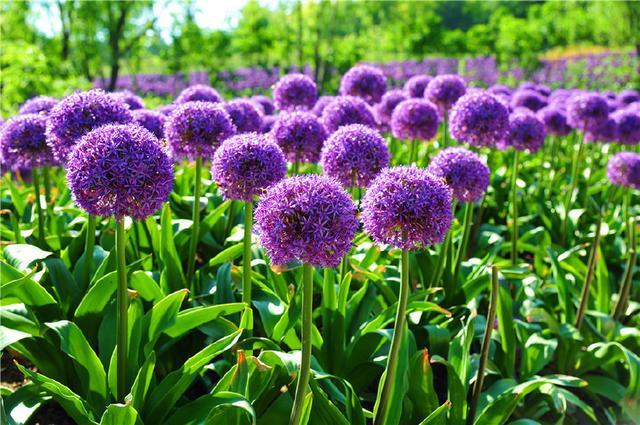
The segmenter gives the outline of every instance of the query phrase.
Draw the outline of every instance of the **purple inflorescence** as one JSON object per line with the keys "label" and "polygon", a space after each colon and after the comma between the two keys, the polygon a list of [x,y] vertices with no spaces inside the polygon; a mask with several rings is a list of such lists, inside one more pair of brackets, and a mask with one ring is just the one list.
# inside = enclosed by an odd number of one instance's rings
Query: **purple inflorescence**
{"label": "purple inflorescence", "polygon": [[274,104],[270,98],[264,95],[257,95],[252,97],[249,99],[258,104],[262,108],[262,112],[267,116],[271,115],[275,112],[275,108]]}
{"label": "purple inflorescence", "polygon": [[632,103],[640,101],[640,93],[636,90],[631,89],[627,89],[622,91],[617,95],[616,99],[619,105],[623,107],[628,105]]}
{"label": "purple inflorescence", "polygon": [[155,212],[169,196],[173,186],[173,172],[172,161],[156,137],[147,130],[137,125],[105,125],[85,135],[73,150],[66,165],[69,186],[77,204],[91,215],[107,217],[112,216],[119,220],[126,216],[142,220]]}
{"label": "purple inflorescence", "polygon": [[607,176],[612,183],[619,186],[636,189],[640,189],[640,154],[632,152],[619,152],[609,159],[607,169]]}
{"label": "purple inflorescence", "polygon": [[56,159],[64,164],[72,148],[79,139],[92,130],[107,124],[124,124],[132,122],[133,118],[128,107],[101,90],[96,89],[85,92],[76,93],[65,98],[50,110],[47,122],[46,137]]}
{"label": "purple inflorescence", "polygon": [[626,110],[622,109],[611,114],[611,118],[615,121],[617,133],[617,141],[623,144],[630,145],[640,144],[640,111]]}
{"label": "purple inflorescence", "polygon": [[385,75],[381,70],[375,67],[367,65],[357,65],[348,70],[341,79],[339,93],[344,96],[355,96],[363,99],[368,103],[372,105],[379,102],[387,89],[387,84]]}
{"label": "purple inflorescence", "polygon": [[304,175],[285,179],[270,187],[260,199],[255,214],[256,228],[260,242],[265,248],[273,265],[280,266],[298,260],[319,267],[336,267],[352,246],[352,240],[358,227],[356,208],[349,194],[334,180],[327,177],[312,175]]}
{"label": "purple inflorescence", "polygon": [[393,136],[397,138],[408,140],[412,139],[425,140],[431,140],[437,134],[438,126],[438,114],[437,107],[429,101],[422,99],[413,99],[413,98],[401,102],[396,107],[393,112],[390,125]]}
{"label": "purple inflorescence", "polygon": [[42,113],[46,114],[60,101],[54,97],[46,96],[37,96],[28,100],[21,106],[19,110],[19,114],[33,114]]}
{"label": "purple inflorescence", "polygon": [[138,96],[134,93],[128,90],[123,90],[123,91],[111,93],[111,96],[118,101],[128,106],[131,111],[145,108],[143,100]]}
{"label": "purple inflorescence", "polygon": [[517,91],[516,91],[511,99],[511,106],[514,110],[519,107],[524,107],[534,112],[536,112],[544,107],[548,104],[546,97],[541,94],[537,91],[533,89],[522,89]]}
{"label": "purple inflorescence", "polygon": [[452,189],[454,198],[460,202],[475,202],[480,200],[486,191],[489,184],[490,174],[489,169],[477,154],[466,149],[458,147],[452,147],[440,151],[431,161],[427,170],[434,176],[443,179],[449,186]]}
{"label": "purple inflorescence", "polygon": [[366,187],[369,183],[381,170],[389,165],[390,154],[385,141],[378,131],[359,124],[354,124],[347,126],[341,127],[328,138],[322,149],[321,163],[324,174],[339,181],[343,186],[352,187]]}
{"label": "purple inflorescence", "polygon": [[264,134],[265,133],[270,133],[274,125],[278,118],[278,116],[276,115],[267,115],[262,118],[262,122],[260,132]]}
{"label": "purple inflorescence", "polygon": [[333,132],[342,126],[353,124],[360,124],[375,128],[376,122],[372,111],[368,104],[363,100],[357,97],[351,96],[338,96],[323,109],[321,120],[329,132]]}
{"label": "purple inflorescence", "polygon": [[224,109],[226,110],[238,133],[259,132],[262,125],[262,115],[253,102],[245,99],[236,99],[223,104]]}
{"label": "purple inflorescence", "polygon": [[21,114],[10,119],[0,127],[0,158],[2,158],[2,163],[12,169],[38,167],[48,165],[53,165],[56,163],[50,148],[47,144],[45,135],[47,118],[43,115],[39,114]]}
{"label": "purple inflorescence", "polygon": [[188,102],[199,101],[205,102],[216,103],[223,102],[223,98],[215,89],[211,87],[206,85],[199,84],[188,87],[182,91],[178,97],[176,98],[175,103],[180,104]]}
{"label": "purple inflorescence", "polygon": [[178,105],[174,104],[166,104],[168,105],[163,105],[157,108],[156,110],[166,116],[169,116],[176,109]]}
{"label": "purple inflorescence", "polygon": [[510,147],[520,151],[528,150],[533,153],[540,149],[543,145],[546,134],[544,124],[531,112],[515,112],[510,115],[509,120],[509,129],[504,139],[497,143],[497,147],[503,149]]}
{"label": "purple inflorescence", "polygon": [[225,198],[246,201],[252,201],[254,197],[259,195],[268,187],[278,182],[286,176],[286,163],[284,155],[281,149],[269,136],[256,133],[244,133],[232,137],[224,141],[214,156],[211,169],[212,179],[217,182]]}
{"label": "purple inflorescence", "polygon": [[505,136],[509,126],[509,114],[507,108],[494,96],[488,93],[482,92],[477,93],[467,94],[459,99],[452,108],[449,127],[452,137],[461,142],[464,142],[477,147],[492,147]]}
{"label": "purple inflorescence", "polygon": [[312,109],[312,113],[313,113],[319,117],[321,116],[323,111],[325,107],[335,99],[335,96],[322,96],[320,97],[319,97]]}
{"label": "purple inflorescence", "polygon": [[596,130],[607,120],[609,113],[609,107],[606,98],[600,94],[590,93],[576,94],[568,100],[567,109],[567,123],[574,128],[587,132]]}
{"label": "purple inflorescence", "polygon": [[504,85],[499,84],[495,84],[487,89],[487,93],[488,92],[495,95],[501,95],[505,96],[509,98],[511,97],[513,92],[512,89]]}
{"label": "purple inflorescence", "polygon": [[611,115],[605,121],[600,123],[597,127],[592,128],[591,130],[586,132],[584,136],[584,141],[589,143],[596,142],[604,142],[609,143],[618,141],[618,127],[617,123]]}
{"label": "purple inflorescence", "polygon": [[366,232],[371,235],[374,241],[379,244],[389,244],[404,250],[419,249],[439,242],[443,240],[452,223],[452,196],[450,188],[441,180],[433,176],[424,169],[403,166],[384,169],[370,184],[362,201],[362,211],[361,218]]}
{"label": "purple inflorescence", "polygon": [[537,117],[544,123],[547,134],[559,136],[567,136],[573,129],[567,124],[566,112],[555,104],[551,104],[537,111]]}
{"label": "purple inflorescence", "polygon": [[447,111],[457,100],[465,94],[466,90],[466,83],[463,78],[458,75],[452,74],[446,74],[434,77],[429,83],[426,88],[424,94],[425,97],[440,107],[443,111]]}
{"label": "purple inflorescence", "polygon": [[165,126],[165,135],[174,158],[187,158],[193,160],[199,157],[206,159],[212,158],[216,150],[222,142],[236,133],[236,128],[224,108],[220,105],[209,102],[196,101],[184,103],[176,108],[169,118]]}
{"label": "purple inflorescence", "polygon": [[147,109],[137,109],[131,112],[134,121],[151,132],[155,136],[159,139],[164,138],[164,127],[167,121],[167,117],[157,111],[151,111]]}
{"label": "purple inflorescence", "polygon": [[301,110],[307,110],[313,108],[318,98],[316,83],[309,77],[303,74],[286,74],[273,86],[273,97],[276,108],[286,111]]}
{"label": "purple inflorescence", "polygon": [[280,115],[274,124],[270,134],[283,151],[287,159],[291,162],[309,162],[314,163],[318,161],[320,157],[320,152],[328,134],[324,126],[320,121],[317,116],[309,112],[298,112],[286,113]]}
{"label": "purple inflorescence", "polygon": [[395,89],[387,92],[383,95],[381,101],[374,106],[374,110],[376,118],[379,124],[383,126],[388,126],[390,123],[392,114],[396,106],[401,102],[408,99],[408,97],[405,91],[399,89]]}
{"label": "purple inflorescence", "polygon": [[412,77],[404,83],[403,89],[408,96],[414,98],[423,98],[425,90],[429,83],[432,79],[432,77],[427,75],[417,75]]}

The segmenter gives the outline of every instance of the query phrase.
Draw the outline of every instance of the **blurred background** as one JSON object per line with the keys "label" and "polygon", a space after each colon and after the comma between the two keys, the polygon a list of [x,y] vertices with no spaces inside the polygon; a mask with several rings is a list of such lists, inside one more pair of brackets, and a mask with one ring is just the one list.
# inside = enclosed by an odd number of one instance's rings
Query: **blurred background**
{"label": "blurred background", "polygon": [[148,107],[166,103],[189,84],[208,83],[229,97],[269,91],[272,84],[285,72],[301,71],[315,78],[323,93],[335,92],[340,74],[357,62],[375,63],[383,69],[394,86],[417,74],[461,73],[474,85],[485,86],[499,82],[515,86],[526,79],[556,86],[615,90],[639,86],[640,1],[531,1],[427,1],[233,0],[83,1],[73,0],[1,1],[1,12],[0,57],[1,113],[5,116],[15,112],[23,101],[39,93],[60,97],[80,88],[100,87],[111,90],[129,89],[145,97]]}

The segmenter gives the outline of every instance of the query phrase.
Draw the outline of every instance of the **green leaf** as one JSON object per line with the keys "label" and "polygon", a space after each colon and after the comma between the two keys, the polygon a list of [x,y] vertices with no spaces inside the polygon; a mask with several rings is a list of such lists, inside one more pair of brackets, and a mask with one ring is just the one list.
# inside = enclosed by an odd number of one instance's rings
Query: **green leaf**
{"label": "green leaf", "polygon": [[29,383],[18,388],[9,394],[3,394],[1,398],[3,406],[2,406],[7,415],[6,422],[0,421],[0,422],[10,424],[24,424],[28,423],[31,417],[49,397],[45,395],[41,395],[37,385]]}
{"label": "green leaf", "polygon": [[640,397],[640,357],[632,352],[621,344],[617,342],[603,342],[592,344],[586,348],[586,352],[581,358],[576,369],[578,374],[598,368],[610,363],[621,362],[626,366],[626,372],[628,376],[626,388],[627,388],[627,395],[632,398]]}
{"label": "green leaf", "polygon": [[[470,366],[470,348],[474,335],[474,325],[473,318],[471,315],[464,326],[452,340],[449,350],[448,359],[449,362],[457,373],[464,389],[464,393],[466,394],[468,389]],[[453,404],[454,400],[450,398]]]}
{"label": "green leaf", "polygon": [[531,335],[527,340],[522,355],[522,366],[521,378],[527,378],[537,373],[545,367],[551,360],[558,345],[557,339],[544,339],[537,333]]}
{"label": "green leaf", "polygon": [[33,245],[25,244],[13,244],[4,248],[3,253],[4,258],[15,268],[23,272],[28,272],[35,264],[35,263],[52,255],[53,252],[45,251]]}
{"label": "green leaf", "polygon": [[[326,394],[315,381],[312,377],[309,382],[313,401],[310,411],[308,422],[313,425],[349,425],[349,423],[342,413],[328,398]],[[305,416],[304,411],[302,416]]]}
{"label": "green leaf", "polygon": [[239,410],[244,413],[250,418],[253,425],[257,422],[256,415],[250,402],[240,394],[226,391],[213,394],[207,394],[198,398],[194,401],[186,404],[178,409],[166,421],[162,422],[165,425],[180,425],[219,424],[228,423],[228,410]]}
{"label": "green leaf", "polygon": [[[409,386],[407,394],[407,398],[411,401],[413,408],[411,413],[416,421],[428,415],[438,408],[439,404],[438,397],[433,385],[433,373],[430,362],[429,353],[426,349],[419,352],[415,353],[410,362],[409,369]],[[444,418],[432,423],[444,424]]]}
{"label": "green leaf", "polygon": [[162,210],[161,217],[160,246],[160,257],[164,267],[161,274],[161,286],[166,292],[176,291],[187,286],[185,277],[182,268],[180,259],[175,246],[171,213],[169,203],[165,203]]}
{"label": "green leaf", "polygon": [[56,290],[58,299],[62,309],[65,312],[69,312],[70,308],[78,301],[77,299],[80,295],[80,290],[75,280],[61,259],[53,257],[49,257],[43,260],[45,265],[51,282],[54,286]]}
{"label": "green leaf", "polygon": [[222,251],[215,256],[208,262],[208,266],[211,267],[222,264],[238,257],[243,251],[243,243],[238,243],[231,246]]}
{"label": "green leaf", "polygon": [[129,397],[133,406],[136,411],[139,411],[143,409],[147,393],[150,387],[152,381],[155,368],[156,360],[155,352],[152,351],[143,364],[138,373],[131,388],[131,392]]}
{"label": "green leaf", "polygon": [[147,330],[147,338],[144,347],[144,351],[145,355],[149,355],[162,332],[175,324],[180,307],[184,299],[188,293],[188,290],[182,289],[167,296],[153,306],[151,310],[144,315],[143,328]]}
{"label": "green leaf", "polygon": [[105,275],[97,281],[89,289],[81,301],[76,310],[74,316],[74,321],[83,331],[86,336],[94,345],[97,341],[98,328],[105,315],[107,307],[112,300],[116,290],[117,284],[117,272],[114,271]]}
{"label": "green leaf", "polygon": [[129,280],[129,285],[132,289],[137,291],[143,300],[154,303],[160,301],[164,295],[160,287],[152,277],[144,271],[139,270],[134,272],[133,272]]}
{"label": "green leaf", "polygon": [[100,421],[100,425],[142,425],[142,422],[133,406],[129,404],[110,404],[105,411]]}
{"label": "green leaf", "polygon": [[246,306],[244,303],[230,303],[221,305],[205,306],[200,306],[184,310],[178,313],[175,323],[163,331],[171,338],[176,338],[195,328],[212,321],[221,316],[226,316],[243,311]]}
{"label": "green leaf", "polygon": [[[388,403],[386,410],[386,416],[380,418],[380,421],[386,425],[398,425],[402,416],[402,407],[409,385],[408,367],[409,365],[409,341],[408,328],[405,321],[402,331],[400,347],[398,354],[398,362],[396,365],[395,378],[390,388]],[[374,416],[376,416],[379,409],[387,371],[385,371],[380,380],[374,410]]]}
{"label": "green leaf", "polygon": [[441,364],[446,367],[447,373],[447,377],[448,397],[451,403],[451,408],[448,412],[448,420],[447,424],[457,425],[463,423],[464,418],[467,407],[467,393],[459,377],[458,373],[451,363],[440,358],[434,358],[431,363]]}
{"label": "green leaf", "polygon": [[22,339],[27,338],[32,336],[31,334],[23,332],[0,325],[0,351],[2,351],[8,346]]}
{"label": "green leaf", "polygon": [[513,312],[512,299],[509,291],[503,284],[499,284],[499,294],[496,311],[498,322],[498,330],[500,337],[502,350],[505,356],[503,368],[505,375],[510,377],[514,375],[516,354],[516,339],[515,330],[513,324]]}
{"label": "green leaf", "polygon": [[446,416],[447,412],[451,409],[451,403],[448,399],[447,401],[437,408],[422,421],[421,421],[419,425],[435,425],[442,424],[446,423]]}
{"label": "green leaf", "polygon": [[[44,307],[56,305],[56,301],[47,290],[32,278],[34,271],[19,278],[9,281],[3,281],[0,287],[2,294],[3,302],[8,303],[9,300],[16,299],[20,302],[28,306],[35,307]],[[2,274],[5,275],[10,272],[11,274],[21,273],[6,263],[0,261],[0,269],[9,269],[3,270]]]}

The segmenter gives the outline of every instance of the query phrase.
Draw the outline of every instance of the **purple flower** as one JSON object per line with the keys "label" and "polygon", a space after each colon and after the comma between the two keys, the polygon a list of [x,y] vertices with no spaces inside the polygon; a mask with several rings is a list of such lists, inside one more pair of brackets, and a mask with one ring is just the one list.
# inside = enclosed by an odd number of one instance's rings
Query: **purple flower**
{"label": "purple flower", "polygon": [[387,89],[386,78],[381,70],[375,67],[367,65],[357,65],[348,70],[341,79],[339,93],[344,96],[355,96],[364,99],[367,103],[372,104],[378,103]]}
{"label": "purple flower", "polygon": [[155,135],[159,139],[164,138],[164,127],[166,123],[167,117],[161,113],[157,111],[153,111],[144,109],[139,109],[132,111],[132,113],[135,122],[139,125],[145,128]]}
{"label": "purple flower", "polygon": [[609,179],[613,184],[624,187],[635,189],[640,189],[640,154],[632,152],[628,152],[624,151],[616,154],[609,159],[607,167],[607,175]]}
{"label": "purple flower", "polygon": [[278,118],[278,116],[274,115],[267,115],[262,118],[262,122],[260,132],[261,133],[265,134],[271,132],[272,129],[274,125]]}
{"label": "purple flower", "polygon": [[503,95],[510,98],[512,95],[512,90],[508,87],[504,85],[499,84],[495,84],[487,89],[487,93],[488,92],[495,95]]}
{"label": "purple flower", "polygon": [[640,93],[636,90],[631,89],[627,89],[622,91],[617,95],[616,100],[620,106],[625,106],[630,104],[634,102],[640,101]]}
{"label": "purple flower", "polygon": [[621,143],[627,145],[634,145],[640,143],[640,111],[624,110],[620,110],[611,114],[611,118],[615,121],[617,133],[617,140]]}
{"label": "purple flower", "polygon": [[407,80],[404,85],[403,88],[406,93],[409,97],[416,98],[423,98],[425,90],[432,78],[431,76],[423,75],[416,75]]}
{"label": "purple flower", "polygon": [[544,125],[532,112],[515,112],[510,115],[509,120],[509,130],[503,139],[497,143],[497,148],[504,149],[509,146],[520,151],[528,150],[534,153],[543,146],[546,134]]}
{"label": "purple flower", "polygon": [[2,125],[0,132],[0,156],[4,164],[10,166],[11,170],[23,167],[28,168],[55,164],[53,154],[50,148],[47,144],[45,135],[47,119],[45,115],[37,114],[22,114],[12,118]]}
{"label": "purple flower", "polygon": [[376,122],[371,109],[365,101],[357,97],[351,96],[338,96],[323,109],[321,120],[329,132],[333,132],[342,126],[353,124],[362,124],[374,128],[376,127]]}
{"label": "purple flower", "polygon": [[486,191],[489,184],[490,173],[488,168],[477,154],[466,149],[458,147],[452,147],[440,151],[431,161],[427,170],[434,176],[443,179],[453,191],[453,196],[460,202],[475,202],[480,200]]}
{"label": "purple flower", "polygon": [[325,107],[335,99],[335,96],[323,96],[319,97],[312,109],[312,113],[320,117]]}
{"label": "purple flower", "polygon": [[554,104],[551,104],[539,110],[536,115],[544,123],[547,134],[550,134],[560,136],[566,136],[573,130],[567,123],[566,115],[565,111]]}
{"label": "purple flower", "polygon": [[538,92],[532,89],[522,89],[517,91],[516,91],[511,100],[511,107],[513,108],[524,107],[534,112],[536,112],[546,106],[548,103],[546,98]]}
{"label": "purple flower", "polygon": [[165,128],[165,135],[174,158],[186,158],[194,160],[198,157],[209,159],[213,157],[215,151],[222,142],[236,133],[236,128],[224,108],[220,105],[209,102],[196,101],[198,102],[188,102],[178,106],[168,119]]}
{"label": "purple flower", "polygon": [[182,91],[175,101],[176,104],[180,104],[188,102],[198,101],[214,103],[218,103],[223,101],[223,99],[217,91],[212,87],[200,84],[199,84],[188,87]]}
{"label": "purple flower", "polygon": [[376,104],[374,107],[375,114],[379,124],[387,127],[390,123],[392,114],[396,106],[401,102],[408,99],[408,97],[405,91],[398,89],[387,91],[382,97],[380,103]]}
{"label": "purple flower", "polygon": [[321,163],[324,174],[339,181],[343,186],[352,187],[366,187],[369,183],[381,170],[389,165],[390,154],[385,141],[378,131],[359,124],[353,124],[340,128],[329,137],[322,148],[322,154]]}
{"label": "purple flower", "polygon": [[260,242],[266,250],[273,265],[280,266],[298,260],[319,267],[336,267],[351,247],[353,238],[358,226],[355,206],[350,196],[336,181],[327,177],[312,175],[305,175],[285,179],[270,187],[260,199],[255,214],[256,228]]}
{"label": "purple flower", "polygon": [[112,216],[119,220],[126,216],[142,220],[155,212],[169,196],[173,186],[173,172],[172,161],[156,137],[147,130],[137,125],[105,125],[86,134],[78,143],[70,155],[66,166],[68,183],[76,203],[91,215],[107,217]]}
{"label": "purple flower", "polygon": [[307,110],[313,107],[318,97],[317,88],[315,82],[309,77],[303,74],[286,74],[273,86],[273,97],[275,105],[278,109],[287,111],[298,110]]}
{"label": "purple flower", "polygon": [[21,106],[19,110],[19,114],[32,114],[43,113],[47,114],[59,101],[59,100],[53,97],[47,96],[37,96],[28,100]]}
{"label": "purple flower", "polygon": [[47,141],[53,152],[56,159],[64,164],[72,148],[79,139],[92,130],[107,124],[124,124],[132,122],[133,118],[127,106],[117,101],[102,90],[95,89],[85,92],[76,93],[63,99],[54,107],[50,111],[48,116],[46,133]]}
{"label": "purple flower", "polygon": [[252,201],[255,196],[259,195],[268,187],[276,183],[286,176],[286,163],[284,155],[281,149],[269,136],[256,133],[244,133],[232,137],[224,141],[214,155],[211,171],[212,179],[217,182],[225,198],[246,201]]}
{"label": "purple flower", "polygon": [[491,147],[504,137],[509,126],[509,115],[506,107],[494,96],[488,93],[481,92],[463,95],[454,105],[451,112],[449,129],[452,137],[461,142],[464,142],[477,147]]}
{"label": "purple flower", "polygon": [[168,116],[176,109],[178,105],[174,104],[168,104],[158,107],[156,110],[166,116]]}
{"label": "purple flower", "polygon": [[394,137],[407,140],[415,139],[422,140],[430,140],[434,138],[437,133],[438,127],[438,114],[437,107],[429,101],[422,99],[413,99],[413,98],[401,102],[396,107],[393,112],[391,120],[391,129]]}
{"label": "purple flower", "polygon": [[128,90],[124,90],[120,92],[115,92],[110,94],[113,98],[122,103],[128,105],[129,109],[133,111],[133,110],[144,109],[145,107],[143,100],[138,96],[132,92]]}
{"label": "purple flower", "polygon": [[446,184],[423,169],[403,166],[384,169],[370,184],[362,201],[362,212],[361,217],[365,230],[377,244],[388,244],[404,250],[419,249],[439,242],[443,240],[452,223],[452,192]]}
{"label": "purple flower", "polygon": [[584,141],[590,143],[597,142],[597,141],[609,143],[618,141],[618,127],[617,122],[610,115],[605,121],[600,123],[597,127],[592,128],[591,130],[586,132],[584,136]]}
{"label": "purple flower", "polygon": [[320,156],[320,152],[328,134],[324,126],[314,114],[307,112],[298,112],[286,113],[280,115],[274,124],[272,129],[271,134],[275,141],[279,145],[290,162],[309,162],[313,163],[318,162]]}
{"label": "purple flower", "polygon": [[585,93],[576,95],[569,99],[567,107],[567,123],[574,128],[579,129],[586,132],[595,130],[607,120],[609,113],[609,108],[605,97],[599,94],[591,93]]}
{"label": "purple flower", "polygon": [[440,107],[443,111],[447,111],[459,98],[465,94],[466,90],[466,84],[463,78],[458,75],[452,74],[446,74],[434,77],[429,83],[424,93],[424,97],[428,99]]}
{"label": "purple flower", "polygon": [[263,114],[268,116],[273,114],[275,111],[275,107],[273,103],[269,97],[262,95],[251,96],[250,100],[258,104],[262,109]]}
{"label": "purple flower", "polygon": [[223,106],[236,128],[238,133],[259,132],[262,124],[262,116],[260,112],[256,107],[253,102],[243,99],[236,99],[223,104]]}

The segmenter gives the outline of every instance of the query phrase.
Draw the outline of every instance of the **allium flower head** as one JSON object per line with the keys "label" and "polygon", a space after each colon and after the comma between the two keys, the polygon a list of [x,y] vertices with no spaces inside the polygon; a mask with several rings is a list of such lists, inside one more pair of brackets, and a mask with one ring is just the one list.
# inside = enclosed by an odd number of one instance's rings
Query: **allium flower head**
{"label": "allium flower head", "polygon": [[569,99],[567,106],[567,123],[574,128],[584,131],[594,131],[607,120],[609,113],[609,108],[605,97],[599,94],[591,93],[578,94]]}
{"label": "allium flower head", "polygon": [[630,104],[634,102],[640,101],[640,93],[636,90],[631,89],[627,89],[620,92],[616,98],[620,106],[625,106]]}
{"label": "allium flower head", "polygon": [[478,147],[489,147],[493,146],[504,137],[509,125],[509,115],[506,107],[494,96],[488,93],[481,92],[463,95],[454,105],[451,112],[449,129],[452,136],[457,140]]}
{"label": "allium flower head", "polygon": [[188,102],[199,101],[215,103],[223,102],[223,98],[215,89],[211,87],[206,85],[199,84],[188,87],[182,91],[175,101],[176,104],[180,104]]}
{"label": "allium flower head", "polygon": [[369,183],[381,170],[389,165],[390,154],[385,141],[378,131],[359,124],[353,124],[340,128],[329,137],[323,146],[321,163],[324,174],[337,180],[344,186],[366,187]]}
{"label": "allium flower head", "polygon": [[452,147],[440,151],[431,161],[427,170],[434,176],[443,179],[449,186],[452,189],[454,198],[460,202],[475,202],[480,200],[486,191],[489,184],[490,174],[489,169],[476,153],[460,147]]}
{"label": "allium flower head", "polygon": [[376,122],[371,109],[365,101],[357,97],[351,96],[338,96],[323,109],[321,120],[329,132],[333,132],[342,126],[352,124],[362,124],[374,128],[376,127]]}
{"label": "allium flower head", "polygon": [[496,84],[486,89],[488,90],[486,91],[488,92],[495,95],[504,95],[510,98],[512,95],[512,89],[504,85],[500,84]]}
{"label": "allium flower head", "polygon": [[540,149],[543,145],[546,134],[544,124],[532,112],[517,112],[511,114],[509,118],[509,130],[505,136],[505,138],[498,142],[497,146],[502,149],[510,146],[517,150],[521,151],[528,150],[533,153]]}
{"label": "allium flower head", "polygon": [[13,169],[24,167],[28,168],[56,164],[50,147],[47,145],[45,136],[47,117],[40,114],[21,114],[10,119],[0,127],[0,155],[3,163]]}
{"label": "allium flower head", "polygon": [[399,103],[393,111],[391,121],[391,130],[394,137],[407,140],[413,139],[424,140],[430,140],[434,138],[437,132],[438,126],[438,114],[437,107],[429,101],[422,99],[414,99],[412,98]]}
{"label": "allium flower head", "polygon": [[381,101],[374,106],[375,115],[379,124],[386,126],[390,124],[392,114],[396,106],[401,102],[408,99],[408,94],[403,90],[395,89],[387,92],[383,95]]}
{"label": "allium flower head", "polygon": [[174,158],[186,158],[194,160],[198,157],[208,159],[212,158],[215,151],[223,141],[235,134],[236,128],[224,108],[220,105],[209,102],[196,101],[198,102],[188,102],[178,106],[168,119],[165,125],[165,135]]}
{"label": "allium flower head", "polygon": [[312,109],[312,113],[313,113],[319,117],[321,116],[323,111],[325,107],[335,99],[335,96],[320,96],[316,102]]}
{"label": "allium flower head", "polygon": [[354,96],[362,98],[368,103],[372,105],[378,103],[387,89],[386,77],[381,70],[375,67],[367,65],[357,65],[348,70],[342,77],[339,90],[341,95],[346,96]]}
{"label": "allium flower head", "polygon": [[211,169],[212,179],[217,182],[225,198],[246,201],[252,201],[254,197],[259,195],[268,187],[283,179],[286,174],[286,162],[282,150],[269,136],[256,133],[244,133],[232,137],[224,141],[214,156]]}
{"label": "allium flower head", "polygon": [[86,134],[73,150],[66,165],[68,182],[75,201],[82,209],[95,216],[122,218],[128,216],[139,220],[143,220],[160,208],[171,192],[173,185],[173,177],[172,161],[156,137],[147,130],[137,125],[105,125]]}
{"label": "allium flower head", "polygon": [[266,115],[272,115],[275,111],[275,107],[272,101],[269,97],[262,95],[251,96],[250,100],[258,104],[262,108],[262,112]]}
{"label": "allium flower head", "polygon": [[168,105],[163,105],[157,108],[156,110],[166,116],[169,116],[176,109],[178,105],[174,104],[166,104]]}
{"label": "allium flower head", "polygon": [[21,106],[19,110],[19,114],[45,113],[46,114],[60,101],[54,97],[46,96],[37,96],[28,100]]}
{"label": "allium flower head", "polygon": [[120,102],[128,106],[131,111],[145,108],[143,100],[138,96],[134,93],[128,90],[124,90],[122,91],[109,94],[115,99]]}
{"label": "allium flower head", "polygon": [[316,83],[309,77],[303,74],[286,74],[273,86],[273,97],[275,105],[278,109],[287,111],[300,110],[307,110],[312,108],[316,102],[318,98]]}
{"label": "allium flower head", "polygon": [[620,143],[628,145],[640,144],[640,111],[626,110],[620,110],[611,114],[611,119],[615,120],[617,133],[617,139]]}
{"label": "allium flower head", "polygon": [[223,106],[236,128],[238,133],[257,132],[260,130],[262,123],[262,116],[260,112],[256,107],[253,102],[245,99],[236,99],[223,104]]}
{"label": "allium flower head", "polygon": [[538,92],[532,89],[523,89],[516,91],[511,99],[511,108],[524,107],[530,109],[531,111],[536,112],[544,107],[548,104],[546,97],[542,95]]}
{"label": "allium flower head", "polygon": [[447,74],[434,77],[429,83],[424,93],[425,97],[440,107],[444,111],[448,110],[459,98],[465,94],[466,90],[466,83],[463,78],[458,75],[452,74]]}
{"label": "allium flower head", "polygon": [[403,166],[384,169],[370,184],[362,201],[362,211],[361,218],[366,232],[379,244],[388,244],[404,250],[419,249],[439,242],[443,240],[452,223],[452,196],[450,188],[441,180],[433,176],[424,169]]}
{"label": "allium flower head", "polygon": [[166,123],[167,117],[161,113],[157,111],[148,110],[144,109],[139,109],[132,111],[132,113],[135,122],[139,125],[147,129],[159,139],[164,139],[164,127]]}
{"label": "allium flower head", "polygon": [[262,122],[260,132],[261,133],[265,134],[271,132],[272,129],[274,125],[278,118],[278,116],[274,115],[267,115],[262,118]]}
{"label": "allium flower head", "polygon": [[407,80],[404,85],[403,88],[405,92],[409,97],[416,98],[423,98],[425,90],[427,86],[432,79],[432,77],[427,75],[415,75]]}
{"label": "allium flower head", "polygon": [[317,116],[309,112],[298,112],[286,113],[279,115],[271,131],[272,137],[280,147],[290,162],[309,162],[314,163],[318,161],[320,157],[320,152],[328,134],[324,126],[320,121]]}
{"label": "allium flower head", "polygon": [[618,141],[618,127],[617,123],[611,115],[605,121],[601,122],[598,126],[593,128],[589,131],[585,132],[584,141],[589,143],[596,142],[602,142],[609,143]]}
{"label": "allium flower head", "polygon": [[565,111],[554,104],[551,104],[539,110],[536,115],[544,123],[547,134],[550,134],[560,136],[566,136],[571,132],[572,128],[568,125]]}
{"label": "allium flower head", "polygon": [[640,154],[632,152],[619,152],[609,159],[607,169],[607,176],[612,183],[616,185],[634,189],[640,189]]}
{"label": "allium flower head", "polygon": [[336,267],[351,247],[353,238],[358,226],[355,206],[349,194],[334,180],[327,177],[314,175],[304,175],[285,179],[267,189],[266,193],[260,197],[255,214],[256,229],[260,242],[266,250],[273,265],[280,266],[298,260],[319,267]]}
{"label": "allium flower head", "polygon": [[132,122],[133,118],[129,108],[102,90],[96,89],[88,91],[75,93],[63,99],[50,110],[47,123],[46,137],[56,159],[64,164],[72,148],[79,140],[83,136],[92,130],[107,124],[124,124]]}

